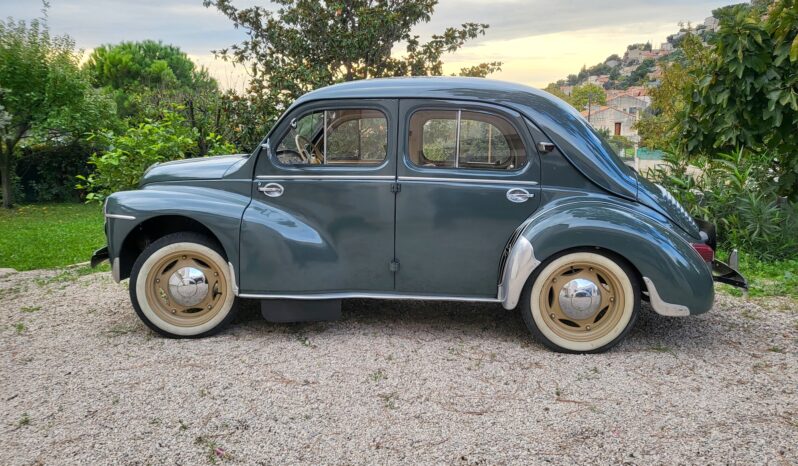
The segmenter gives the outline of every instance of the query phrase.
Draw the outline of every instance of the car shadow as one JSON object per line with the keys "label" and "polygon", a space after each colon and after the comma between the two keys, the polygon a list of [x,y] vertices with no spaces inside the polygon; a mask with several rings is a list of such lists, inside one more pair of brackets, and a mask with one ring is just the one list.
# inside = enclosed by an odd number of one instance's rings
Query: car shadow
{"label": "car shadow", "polygon": [[[532,341],[519,311],[507,311],[499,303],[477,303],[426,301],[353,299],[342,301],[342,315],[340,320],[327,322],[269,323],[261,317],[259,300],[243,300],[236,324],[259,331],[273,333],[301,333],[310,336],[334,329],[345,333],[348,329],[373,329],[386,334],[412,332],[430,337],[445,337],[452,334],[526,342]],[[636,324],[620,348],[660,350],[690,346],[706,347],[721,343],[724,332],[718,322],[703,316],[695,316],[684,318],[665,317],[655,313],[648,304],[644,302]]]}

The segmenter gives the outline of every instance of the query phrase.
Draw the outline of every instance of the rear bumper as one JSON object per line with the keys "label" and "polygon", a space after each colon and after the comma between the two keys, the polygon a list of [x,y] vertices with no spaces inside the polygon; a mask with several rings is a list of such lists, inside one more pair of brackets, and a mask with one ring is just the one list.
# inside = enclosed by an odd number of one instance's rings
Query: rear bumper
{"label": "rear bumper", "polygon": [[736,269],[736,264],[730,265],[717,260],[713,260],[712,265],[712,275],[715,282],[725,283],[726,284],[748,290],[748,284],[745,278]]}
{"label": "rear bumper", "polygon": [[[740,273],[738,269],[737,252],[735,249],[730,256],[728,264],[715,259],[711,263],[712,276],[714,281],[745,289],[749,288],[746,280]],[[698,226],[704,243],[711,247],[715,251],[717,250],[716,229],[715,225],[700,218],[693,218]]]}

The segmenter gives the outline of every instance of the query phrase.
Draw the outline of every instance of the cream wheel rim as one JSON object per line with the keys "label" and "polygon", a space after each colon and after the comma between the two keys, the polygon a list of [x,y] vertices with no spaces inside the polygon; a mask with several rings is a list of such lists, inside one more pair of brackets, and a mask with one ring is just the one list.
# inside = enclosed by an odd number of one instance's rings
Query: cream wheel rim
{"label": "cream wheel rim", "polygon": [[532,289],[531,311],[538,328],[549,340],[567,349],[579,351],[595,349],[611,342],[625,329],[629,322],[634,308],[632,286],[625,272],[613,261],[604,256],[592,253],[573,253],[557,259],[551,263],[541,272]]}
{"label": "cream wheel rim", "polygon": [[150,308],[160,320],[177,327],[196,327],[208,323],[223,309],[228,291],[227,279],[224,272],[212,258],[200,251],[174,251],[158,259],[149,270],[145,278],[146,299]]}

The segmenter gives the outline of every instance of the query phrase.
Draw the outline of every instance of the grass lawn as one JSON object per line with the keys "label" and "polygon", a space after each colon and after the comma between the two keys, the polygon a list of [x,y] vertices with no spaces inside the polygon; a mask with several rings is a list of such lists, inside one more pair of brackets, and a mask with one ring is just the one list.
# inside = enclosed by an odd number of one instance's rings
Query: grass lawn
{"label": "grass lawn", "polygon": [[21,271],[42,268],[53,268],[88,261],[93,251],[105,245],[102,206],[98,204],[32,204],[20,206],[10,210],[0,209],[0,268],[13,268]]}

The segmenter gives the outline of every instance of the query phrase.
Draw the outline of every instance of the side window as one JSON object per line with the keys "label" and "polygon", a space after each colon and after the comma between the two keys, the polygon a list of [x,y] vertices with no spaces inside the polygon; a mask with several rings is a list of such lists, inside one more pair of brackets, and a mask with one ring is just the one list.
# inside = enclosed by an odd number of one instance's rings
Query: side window
{"label": "side window", "polygon": [[277,146],[276,155],[280,163],[288,165],[331,165],[338,164],[377,165],[386,159],[388,138],[387,119],[381,111],[369,109],[339,109],[313,112],[292,121],[290,130]]}
{"label": "side window", "polygon": [[526,151],[521,137],[510,122],[502,117],[488,113],[462,110],[419,110],[411,116],[409,128],[409,150],[411,161],[418,166],[446,168],[463,168],[514,170],[526,165]]}

